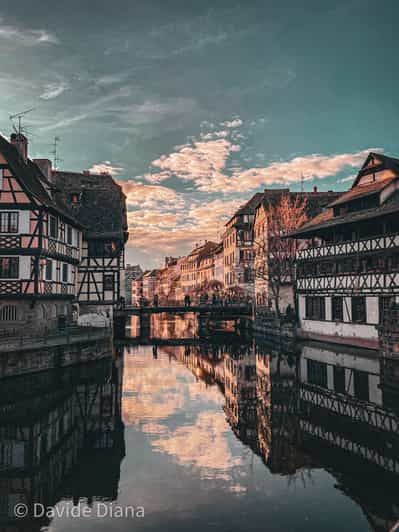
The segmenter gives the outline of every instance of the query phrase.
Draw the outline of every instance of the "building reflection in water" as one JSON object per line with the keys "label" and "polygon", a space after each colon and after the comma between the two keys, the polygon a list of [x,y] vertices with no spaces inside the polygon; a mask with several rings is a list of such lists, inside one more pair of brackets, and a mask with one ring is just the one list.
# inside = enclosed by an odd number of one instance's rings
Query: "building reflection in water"
{"label": "building reflection in water", "polygon": [[399,479],[399,361],[382,361],[369,352],[314,344],[303,345],[297,353],[280,353],[268,347],[238,340],[230,345],[168,347],[162,348],[182,362],[196,377],[208,385],[217,385],[224,394],[224,409],[227,421],[238,438],[260,457],[272,474],[306,477],[314,470],[323,468],[336,478],[336,487],[360,505],[373,530],[389,531],[399,519],[398,493]]}
{"label": "building reflection in water", "polygon": [[[178,476],[176,464],[183,467],[185,480],[207,482],[205,490],[197,489],[196,496],[200,503],[205,491],[221,486],[216,496],[227,493],[254,498],[258,509],[267,485],[271,492],[283,482],[305,481],[322,470],[332,476],[334,488],[353,500],[362,510],[373,531],[390,531],[399,519],[399,361],[379,359],[368,352],[308,343],[301,346],[296,353],[282,352],[244,337],[216,333],[206,341],[196,338],[193,325],[179,319],[154,324],[153,330],[159,340],[177,337],[179,342],[126,348],[124,355],[73,368],[2,380],[0,390],[0,531],[38,531],[49,524],[45,519],[36,522],[16,521],[12,509],[19,501],[31,506],[36,502],[49,506],[59,504],[117,500],[122,458],[125,454],[124,425],[129,426],[130,458],[138,468],[143,461],[148,469],[140,470],[140,487],[136,481],[137,471],[126,466],[124,481],[126,501],[134,486],[137,502],[143,498],[151,509],[173,513],[175,506],[187,510],[191,498],[176,490],[184,475]],[[174,476],[165,478],[162,491],[152,484],[152,468],[170,466]],[[255,455],[261,472],[268,471],[268,476],[250,476]],[[142,460],[143,445],[142,435],[151,443]],[[259,480],[259,490],[250,490]],[[158,521],[151,530],[159,530]]]}
{"label": "building reflection in water", "polygon": [[45,519],[15,519],[14,508],[17,503],[27,504],[31,515],[34,503],[39,503],[47,507],[57,504],[60,500],[69,500],[75,503],[82,498],[89,504],[96,500],[114,500],[117,496],[121,461],[124,455],[124,431],[121,419],[122,359],[113,360],[110,353],[110,358],[58,371],[46,372],[5,379],[0,384],[0,529],[9,532],[24,530],[35,531],[48,524]]}

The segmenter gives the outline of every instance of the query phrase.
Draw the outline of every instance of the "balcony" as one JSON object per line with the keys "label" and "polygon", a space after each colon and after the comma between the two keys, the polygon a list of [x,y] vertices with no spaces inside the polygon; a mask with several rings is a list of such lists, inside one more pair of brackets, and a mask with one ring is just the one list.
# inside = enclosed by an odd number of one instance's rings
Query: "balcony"
{"label": "balcony", "polygon": [[395,248],[399,248],[399,234],[395,234],[391,235],[386,235],[368,239],[363,239],[339,243],[316,247],[311,247],[298,251],[296,255],[296,260],[310,260],[318,258],[324,258],[336,256],[343,256],[353,254],[365,253]]}
{"label": "balcony", "polygon": [[336,275],[328,275],[317,277],[301,278],[297,279],[296,287],[298,292],[306,292],[341,293],[350,293],[355,292],[365,294],[391,294],[399,291],[399,272],[389,272],[387,273],[342,274]]}

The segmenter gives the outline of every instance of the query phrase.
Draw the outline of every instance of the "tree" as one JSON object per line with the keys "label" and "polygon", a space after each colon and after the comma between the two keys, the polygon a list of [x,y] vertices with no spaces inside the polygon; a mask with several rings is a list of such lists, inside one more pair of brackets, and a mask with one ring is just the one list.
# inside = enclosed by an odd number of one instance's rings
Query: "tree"
{"label": "tree", "polygon": [[264,209],[264,220],[262,226],[262,231],[255,232],[255,282],[264,282],[269,299],[273,302],[276,313],[280,318],[281,314],[280,303],[281,297],[281,287],[287,283],[293,285],[295,276],[295,259],[297,248],[297,241],[293,238],[286,238],[289,234],[302,225],[308,220],[307,211],[307,199],[288,193],[280,196],[276,202],[265,204]]}

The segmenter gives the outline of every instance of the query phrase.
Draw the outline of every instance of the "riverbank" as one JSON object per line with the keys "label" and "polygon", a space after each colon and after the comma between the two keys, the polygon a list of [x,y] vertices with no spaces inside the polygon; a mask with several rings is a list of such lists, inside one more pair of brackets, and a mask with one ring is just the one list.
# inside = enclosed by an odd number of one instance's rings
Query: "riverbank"
{"label": "riverbank", "polygon": [[12,336],[0,338],[0,378],[56,369],[97,360],[112,355],[112,330],[108,328],[96,328],[76,327],[41,337],[35,336]]}

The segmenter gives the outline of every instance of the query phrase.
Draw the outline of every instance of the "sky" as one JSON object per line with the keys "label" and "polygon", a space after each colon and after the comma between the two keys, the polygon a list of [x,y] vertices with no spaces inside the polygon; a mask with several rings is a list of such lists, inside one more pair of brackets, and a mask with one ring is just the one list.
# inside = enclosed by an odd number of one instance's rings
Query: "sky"
{"label": "sky", "polygon": [[319,1],[307,0],[112,0],[55,2],[51,0],[8,2],[0,0],[0,129],[6,136],[12,131],[9,115],[33,108],[23,119],[30,142],[30,157],[51,157],[52,143],[57,135],[61,169],[111,172],[127,195],[130,238],[127,247],[127,261],[149,267],[160,266],[164,255],[185,255],[196,243],[219,238],[226,220],[254,193],[269,188],[346,190],[370,150],[380,150],[389,155],[399,156],[398,124],[399,104],[399,58],[395,23],[399,14],[397,1],[383,0],[378,4],[368,0]]}

